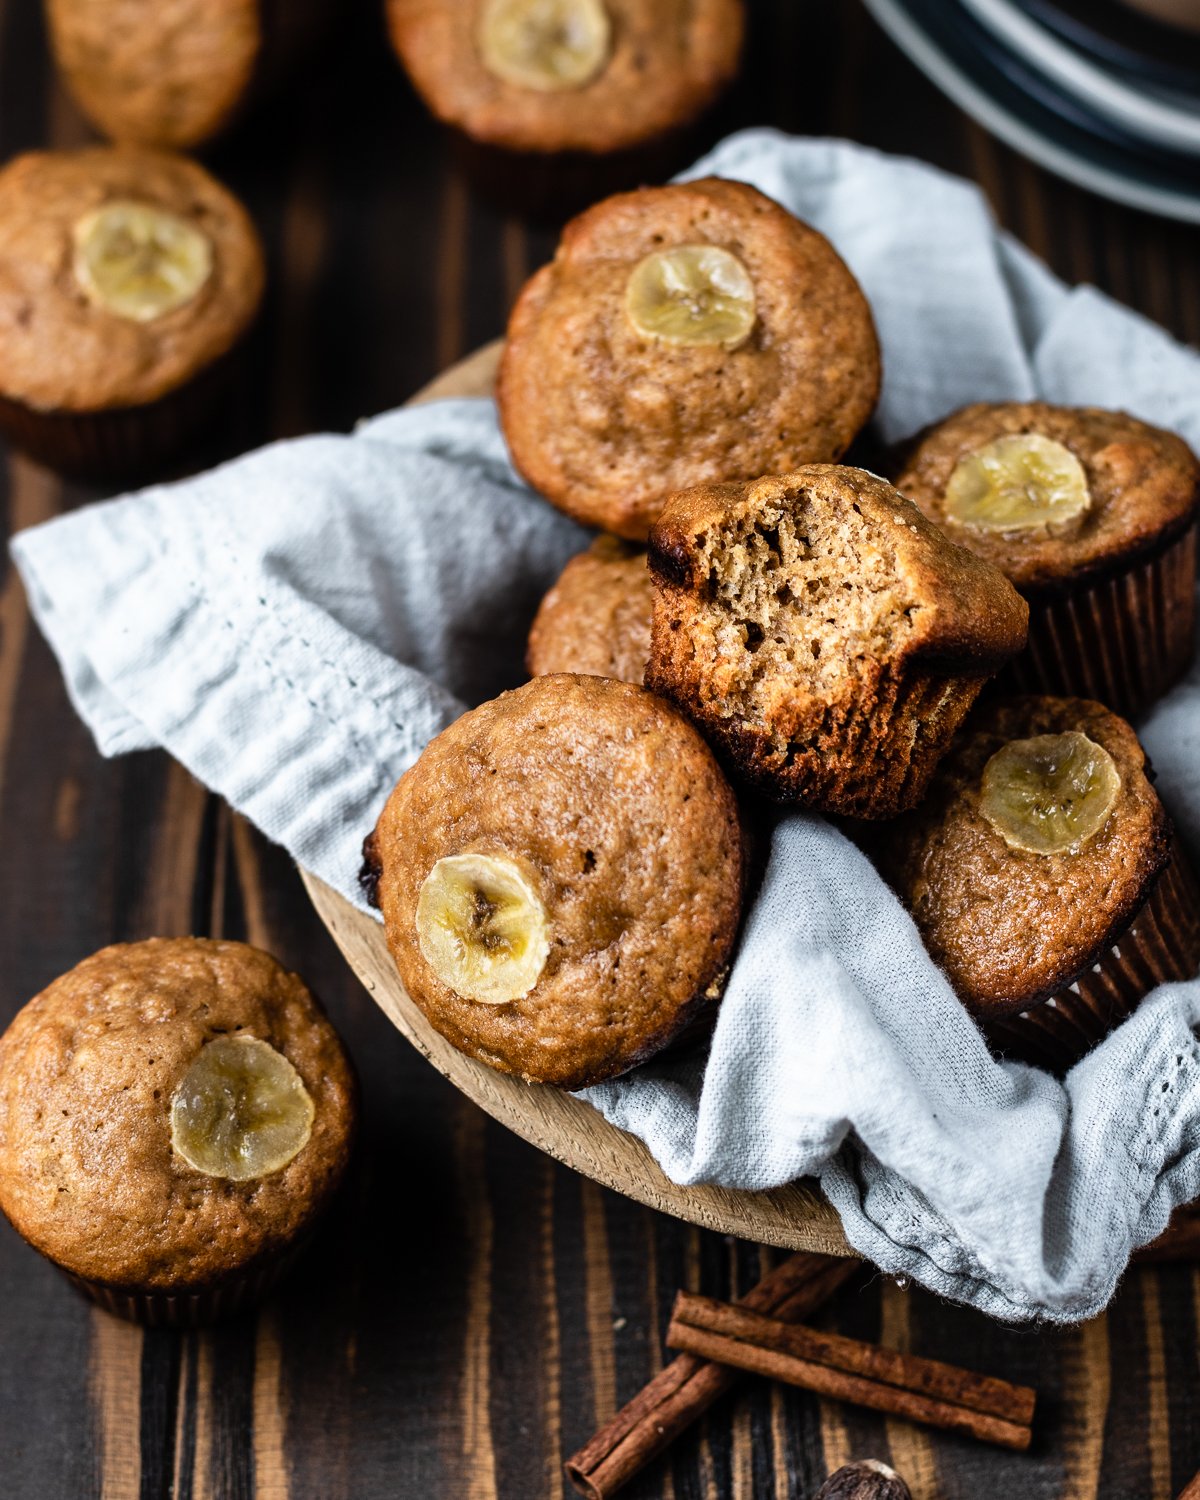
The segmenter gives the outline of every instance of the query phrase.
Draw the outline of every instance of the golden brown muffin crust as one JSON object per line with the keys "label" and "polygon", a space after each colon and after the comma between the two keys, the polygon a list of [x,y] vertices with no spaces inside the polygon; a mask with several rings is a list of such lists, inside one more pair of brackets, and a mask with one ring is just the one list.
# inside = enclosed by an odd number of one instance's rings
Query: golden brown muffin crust
{"label": "golden brown muffin crust", "polygon": [[888,483],[865,471],[833,465],[816,465],[748,484],[699,487],[673,496],[650,534],[649,564],[656,592],[647,685],[671,699],[721,748],[742,776],[778,798],[858,816],[888,817],[916,799],[984,680],[1023,646],[1029,609],[999,571],[950,541]]}
{"label": "golden brown muffin crust", "polygon": [[[55,981],[22,1009],[0,1041],[0,1206],[21,1235],[58,1264],[86,1279],[123,1287],[172,1290],[205,1285],[287,1246],[318,1212],[341,1179],[350,1148],[356,1110],[354,1074],[335,1032],[302,981],[266,954],[240,943],[188,938],[153,940],[104,948]],[[255,1036],[280,1051],[299,1073],[316,1107],[310,1140],[283,1169],[257,1180],[239,1182],[202,1175],[172,1151],[169,1106],[179,1081],[205,1042],[225,1034]]]}
{"label": "golden brown muffin crust", "polygon": [[82,110],[113,141],[184,149],[209,139],[232,117],[250,86],[262,45],[260,0],[135,0],[47,0],[47,16],[54,56]]}
{"label": "golden brown muffin crust", "polygon": [[[642,541],[668,495],[691,485],[749,479],[839,457],[865,423],[877,399],[880,377],[879,349],[869,308],[852,274],[825,238],[746,184],[714,178],[611,197],[568,224],[554,260],[527,283],[511,316],[497,388],[501,420],[514,462],[535,489],[578,520]],[[634,267],[650,252],[698,242],[713,244],[739,257],[754,283],[758,319],[748,341],[732,352],[717,346],[671,347],[639,335],[625,313],[625,286]]]}
{"label": "golden brown muffin crust", "polygon": [[602,536],[586,551],[571,559],[539,607],[528,639],[527,664],[531,677],[563,672],[609,677],[641,685],[649,655],[653,591],[644,551],[614,537]]}
{"label": "golden brown muffin crust", "polygon": [[[877,858],[881,869],[915,919],[930,952],[967,1006],[982,1016],[998,1017],[1024,1010],[1067,986],[1118,939],[1143,905],[1169,858],[1171,825],[1145,774],[1145,754],[1127,722],[1091,700],[1026,697],[993,701],[970,719],[937,773],[923,805],[879,831]],[[1121,789],[1105,826],[1076,853],[1042,855],[1012,849],[979,811],[980,781],[986,762],[1008,741],[1078,729],[1109,752],[1121,777]]]}
{"label": "golden brown muffin crust", "polygon": [[[1195,517],[1200,499],[1200,465],[1184,440],[1121,412],[1030,403],[971,404],[919,434],[906,456],[895,484],[954,540],[999,566],[1022,591],[1049,591],[1125,564],[1174,540]],[[959,461],[1003,435],[1035,433],[1059,442],[1075,455],[1085,472],[1092,503],[1074,527],[1062,535],[1027,537],[991,533],[959,524],[945,514],[945,490]]]}
{"label": "golden brown muffin crust", "polygon": [[479,141],[517,151],[605,153],[641,144],[695,118],[737,74],[745,17],[742,0],[604,0],[613,32],[608,64],[585,86],[545,93],[501,80],[483,65],[476,40],[483,0],[388,0],[387,19],[393,44],[412,81],[434,114]]}
{"label": "golden brown muffin crust", "polygon": [[[144,149],[99,147],[70,152],[33,152],[17,158],[0,171],[0,395],[45,411],[94,411],[150,403],[177,388],[229,350],[253,321],[261,300],[264,278],[263,255],[255,228],[239,202],[200,166],[182,157]],[[212,273],[191,301],[164,315],[142,323],[102,310],[87,299],[74,276],[73,228],[83,216],[112,200],[137,200],[185,217],[211,239],[213,255]]]}
{"label": "golden brown muffin crust", "polygon": [[[390,947],[405,987],[438,1031],[462,1051],[504,1072],[573,1089],[619,1074],[658,1051],[716,999],[709,991],[728,963],[739,920],[743,877],[742,837],[736,801],[705,743],[672,709],[634,685],[595,676],[543,676],[463,716],[434,740],[396,786],[377,824],[372,851],[379,864],[378,898]],[[529,994],[502,1006],[467,1001],[441,982],[422,956],[415,926],[420,888],[437,860],[466,852],[517,857],[534,878],[549,919],[551,947],[542,975]]]}

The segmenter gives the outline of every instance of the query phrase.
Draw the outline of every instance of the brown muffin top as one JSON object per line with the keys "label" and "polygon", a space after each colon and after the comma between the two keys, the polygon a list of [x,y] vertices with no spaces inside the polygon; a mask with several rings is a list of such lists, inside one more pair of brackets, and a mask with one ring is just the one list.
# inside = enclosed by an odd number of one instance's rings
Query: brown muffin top
{"label": "brown muffin top", "polygon": [[650,533],[649,565],[656,590],[647,685],[675,701],[723,749],[742,775],[780,799],[868,817],[889,816],[914,799],[981,683],[1024,645],[1028,607],[998,570],[951,542],[887,482],[862,470],[832,465],[816,465],[746,484],[699,487],[673,496]]}
{"label": "brown muffin top", "polygon": [[[356,1109],[352,1070],[336,1034],[303,982],[264,953],[238,942],[163,938],[105,948],[60,977],[20,1011],[0,1041],[0,1206],[19,1233],[51,1259],[83,1278],[123,1287],[172,1290],[207,1284],[289,1244],[322,1207],[342,1175],[351,1143]],[[311,1136],[285,1167],[255,1180],[237,1181],[206,1175],[189,1166],[172,1148],[171,1098],[202,1046],[219,1036],[253,1036],[277,1049],[298,1072],[315,1106]]]}
{"label": "brown muffin top", "polygon": [[604,153],[640,144],[695,118],[733,78],[737,69],[744,26],[743,0],[602,0],[610,33],[605,59],[588,78],[575,86],[544,90],[506,79],[485,64],[480,40],[489,0],[388,0],[387,19],[393,44],[414,85],[435,115],[477,140],[516,151]]}
{"label": "brown muffin top", "polygon": [[[692,485],[753,478],[839,457],[869,417],[880,387],[879,350],[869,308],[855,279],[826,239],[750,186],[719,178],[610,197],[568,224],[554,260],[527,283],[511,316],[497,390],[501,420],[514,462],[534,488],[577,519],[635,540],[644,539],[668,494]],[[625,307],[630,276],[647,255],[691,245],[711,245],[738,258],[754,287],[754,327],[740,347],[669,344],[638,332]]]}
{"label": "brown muffin top", "polygon": [[[715,984],[728,962],[741,913],[743,840],[734,796],[701,737],[667,706],[637,686],[595,676],[543,676],[470,712],[433,740],[396,786],[380,818],[367,855],[379,870],[377,891],[391,951],[406,989],[436,1028],[460,1050],[505,1072],[574,1089],[614,1076],[655,1053],[715,1000]],[[439,861],[470,854],[506,860],[518,868],[545,912],[546,957],[531,989],[505,1004],[465,998],[435,973],[417,925],[421,889]]]}
{"label": "brown muffin top", "polygon": [[[1023,1010],[1067,986],[1117,940],[1141,908],[1169,857],[1170,821],[1145,774],[1145,755],[1129,724],[1091,700],[1023,697],[989,703],[970,719],[936,773],[927,798],[915,811],[879,829],[878,864],[916,920],[926,945],[968,1007],[980,1015],[997,1017]],[[980,811],[981,777],[992,756],[1010,741],[1077,730],[1107,751],[1120,775],[1120,786],[1106,822],[1074,852],[1040,854],[1011,846]]]}
{"label": "brown muffin top", "polygon": [[[1184,440],[1121,412],[1030,403],[971,404],[920,433],[907,453],[895,484],[955,540],[1002,568],[1019,588],[1033,591],[1054,589],[1121,565],[1174,539],[1194,517],[1200,498],[1200,465]],[[959,462],[998,438],[1018,434],[1038,434],[1066,447],[1083,468],[1091,503],[1056,535],[1041,531],[1004,533],[962,524],[946,511],[946,488]]]}
{"label": "brown muffin top", "polygon": [[[17,158],[0,171],[0,394],[41,410],[90,411],[149,403],[178,387],[227,351],[247,329],[260,305],[264,276],[263,256],[256,230],[239,202],[198,164],[181,157],[145,149],[100,147],[70,152],[35,152]],[[142,203],[178,216],[205,236],[211,249],[211,270],[197,293],[181,306],[145,322],[109,311],[88,298],[77,276],[75,226],[107,203]]]}
{"label": "brown muffin top", "polygon": [[527,664],[531,677],[563,672],[608,677],[641,684],[649,655],[653,591],[644,550],[610,536],[601,536],[584,552],[571,559],[539,607],[528,639]]}
{"label": "brown muffin top", "polygon": [[149,6],[142,0],[46,0],[49,31],[55,58],[81,108],[106,135],[116,141],[185,149],[209,139],[225,125],[245,95],[254,73],[262,42],[259,0],[156,0]]}

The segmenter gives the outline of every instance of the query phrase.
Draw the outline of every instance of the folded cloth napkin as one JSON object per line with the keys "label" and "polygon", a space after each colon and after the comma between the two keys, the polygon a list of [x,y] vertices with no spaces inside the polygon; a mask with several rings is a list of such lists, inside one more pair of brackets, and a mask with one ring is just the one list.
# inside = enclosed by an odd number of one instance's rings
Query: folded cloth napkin
{"label": "folded cloth napkin", "polygon": [[[320,877],[356,902],[359,849],[396,777],[464,706],[520,681],[523,639],[538,598],[586,535],[523,487],[509,464],[490,401],[454,401],[383,415],[348,437],[318,436],[272,446],[196,479],[93,507],[21,534],[12,545],[37,618],[58,656],[73,700],[106,755],[161,744]],[[707,1060],[653,1064],[585,1094],[614,1123],[641,1136],[675,1181],[759,1188],[818,1174],[854,1245],[879,1265],[1003,1319],[1081,1320],[1105,1305],[1133,1249],[1162,1231],[1172,1207],[1200,1195],[1200,982],[1164,987],[1061,1084],[1035,1068],[994,1062],[900,906],[858,851],[823,820],[799,813],[778,819],[764,885],[750,914]],[[886,374],[877,427],[894,440],[969,399],[1030,397],[1123,407],[1200,443],[1200,361],[1153,326],[1089,288],[1068,289],[995,226],[977,189],[927,166],[835,141],[796,140],[760,130],[731,138],[692,170],[750,181],[829,234],[862,283],[878,318]],[[1157,707],[1143,730],[1165,799],[1188,836],[1200,838],[1200,672]]]}

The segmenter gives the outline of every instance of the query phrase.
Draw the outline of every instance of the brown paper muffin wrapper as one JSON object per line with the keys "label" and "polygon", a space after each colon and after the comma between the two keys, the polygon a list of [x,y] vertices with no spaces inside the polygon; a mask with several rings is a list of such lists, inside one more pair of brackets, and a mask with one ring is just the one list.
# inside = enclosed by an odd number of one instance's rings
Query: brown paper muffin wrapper
{"label": "brown paper muffin wrapper", "polygon": [[1193,978],[1200,969],[1200,886],[1179,846],[1131,925],[1102,957],[1056,995],[1018,1015],[985,1023],[984,1031],[997,1053],[1035,1064],[1061,1075],[1136,1010],[1145,995],[1162,983]]}
{"label": "brown paper muffin wrapper", "polygon": [[1030,600],[1030,623],[1027,649],[1012,666],[1008,685],[1022,692],[1089,697],[1127,717],[1135,717],[1163,695],[1186,670],[1194,654],[1197,529],[1195,524],[1162,552],[1120,573],[1060,597]]}
{"label": "brown paper muffin wrapper", "polygon": [[175,1292],[114,1286],[82,1278],[64,1269],[63,1275],[87,1298],[115,1316],[150,1327],[190,1328],[204,1326],[243,1314],[261,1302],[290,1271],[312,1238],[312,1230],[306,1230],[301,1239],[277,1254],[240,1273],[203,1287],[185,1289]]}
{"label": "brown paper muffin wrapper", "polygon": [[40,411],[0,395],[0,430],[17,450],[61,474],[79,480],[123,482],[147,477],[183,450],[189,441],[214,422],[230,398],[243,361],[247,338],[245,334],[236,346],[179,388],[153,403],[88,412]]}
{"label": "brown paper muffin wrapper", "polygon": [[179,1292],[145,1292],[134,1287],[112,1287],[65,1272],[66,1278],[92,1302],[130,1323],[141,1323],[147,1328],[198,1328],[246,1313],[260,1303],[290,1271],[303,1249],[303,1245],[297,1245],[274,1260],[238,1277],[229,1277],[210,1286]]}

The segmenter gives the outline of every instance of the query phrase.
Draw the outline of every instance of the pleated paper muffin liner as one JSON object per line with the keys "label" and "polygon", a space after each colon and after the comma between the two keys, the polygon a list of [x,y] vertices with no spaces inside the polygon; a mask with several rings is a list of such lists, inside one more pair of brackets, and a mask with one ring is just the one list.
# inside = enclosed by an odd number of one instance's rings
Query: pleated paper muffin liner
{"label": "pleated paper muffin liner", "polygon": [[235,346],[183,385],[158,400],[146,404],[84,412],[36,409],[0,395],[0,430],[19,451],[59,473],[79,480],[120,482],[145,477],[184,450],[188,443],[214,422],[229,399],[244,361],[247,335],[243,334]]}
{"label": "pleated paper muffin liner", "polygon": [[149,1327],[191,1328],[209,1325],[245,1313],[261,1302],[289,1272],[307,1244],[310,1236],[307,1232],[302,1240],[243,1273],[223,1278],[207,1286],[174,1292],[114,1286],[104,1283],[91,1281],[64,1270],[68,1280],[91,1301],[117,1317]]}
{"label": "pleated paper muffin liner", "polygon": [[1186,670],[1194,653],[1197,529],[1195,524],[1158,554],[1121,572],[1061,596],[1031,600],[1027,650],[1014,662],[1002,685],[1020,692],[1093,698],[1126,717],[1136,717],[1166,692]]}
{"label": "pleated paper muffin liner", "polygon": [[254,331],[248,328],[233,347],[177,389],[140,407],[111,407],[101,411],[41,411],[0,395],[0,432],[17,449],[60,474],[80,480],[117,483],[156,477],[165,465],[182,454],[228,410],[245,372]]}
{"label": "pleated paper muffin liner", "polygon": [[1070,984],[1049,999],[1017,1015],[985,1023],[985,1033],[999,1054],[1026,1061],[1061,1075],[1135,1011],[1145,995],[1162,983],[1192,978],[1200,969],[1200,885],[1177,844],[1170,860],[1133,922],[1107,952]]}

